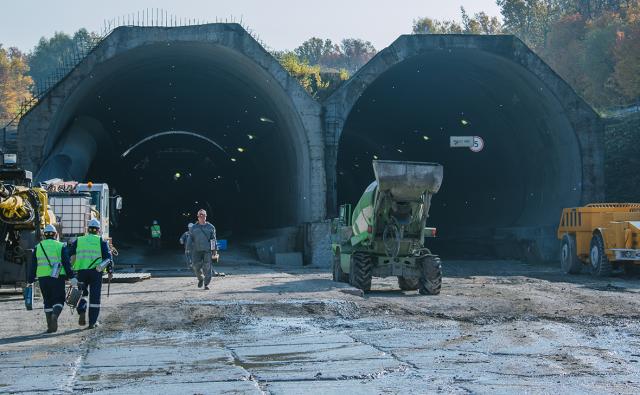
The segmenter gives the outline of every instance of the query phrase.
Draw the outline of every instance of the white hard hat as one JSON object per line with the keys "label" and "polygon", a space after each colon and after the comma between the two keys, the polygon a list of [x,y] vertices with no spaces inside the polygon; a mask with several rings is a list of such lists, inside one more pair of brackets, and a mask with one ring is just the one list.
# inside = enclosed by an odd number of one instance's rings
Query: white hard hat
{"label": "white hard hat", "polygon": [[57,233],[57,232],[56,228],[52,225],[51,224],[47,224],[44,229],[44,233]]}
{"label": "white hard hat", "polygon": [[158,222],[157,220],[153,220],[153,223],[154,225],[159,223]]}
{"label": "white hard hat", "polygon": [[101,226],[100,222],[96,219],[91,219],[89,222],[88,227],[91,228],[98,228],[98,230]]}
{"label": "white hard hat", "polygon": [[188,226],[189,230],[190,229],[192,228],[194,224],[193,223],[189,223]]}

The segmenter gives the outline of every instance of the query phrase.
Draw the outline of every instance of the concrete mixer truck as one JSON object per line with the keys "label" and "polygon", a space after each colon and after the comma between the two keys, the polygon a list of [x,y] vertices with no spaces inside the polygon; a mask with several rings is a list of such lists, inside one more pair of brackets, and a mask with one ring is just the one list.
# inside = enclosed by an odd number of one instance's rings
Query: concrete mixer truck
{"label": "concrete mixer truck", "polygon": [[440,259],[424,246],[425,237],[435,237],[436,229],[426,226],[432,196],[439,190],[443,176],[443,167],[435,163],[389,161],[377,160],[373,162],[375,181],[368,186],[353,210],[349,204],[340,206],[339,217],[332,221],[333,280],[337,282],[347,282],[367,293],[371,288],[372,277],[382,277],[397,276],[399,287],[403,290],[418,290],[421,295],[436,295],[440,293],[442,276]]}

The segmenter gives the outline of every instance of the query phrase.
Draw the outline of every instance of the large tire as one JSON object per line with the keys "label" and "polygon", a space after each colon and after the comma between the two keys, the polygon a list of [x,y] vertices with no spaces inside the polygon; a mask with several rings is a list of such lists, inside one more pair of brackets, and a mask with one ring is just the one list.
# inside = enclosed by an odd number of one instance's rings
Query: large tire
{"label": "large tire", "polygon": [[348,274],[345,274],[342,269],[340,263],[340,251],[341,250],[337,249],[334,254],[333,265],[333,281],[336,282],[348,283],[349,282],[349,278]]}
{"label": "large tire", "polygon": [[417,261],[421,268],[421,275],[419,279],[419,293],[423,295],[437,295],[441,292],[442,278],[441,260],[437,256],[427,256],[418,259]]}
{"label": "large tire", "polygon": [[356,252],[351,255],[351,263],[349,275],[349,283],[353,286],[365,292],[370,291],[371,285],[373,265],[372,260],[370,255],[362,252]]}
{"label": "large tire", "polygon": [[582,263],[579,259],[576,253],[576,240],[574,235],[565,234],[562,239],[561,252],[561,266],[564,272],[568,274],[579,274],[582,268]]}
{"label": "large tire", "polygon": [[405,291],[409,291],[418,290],[420,286],[419,278],[407,277],[402,276],[398,276],[398,284],[401,290]]}
{"label": "large tire", "polygon": [[596,276],[601,277],[605,277],[610,275],[612,270],[612,266],[606,255],[604,241],[602,235],[598,232],[593,235],[591,240],[590,251],[591,273]]}

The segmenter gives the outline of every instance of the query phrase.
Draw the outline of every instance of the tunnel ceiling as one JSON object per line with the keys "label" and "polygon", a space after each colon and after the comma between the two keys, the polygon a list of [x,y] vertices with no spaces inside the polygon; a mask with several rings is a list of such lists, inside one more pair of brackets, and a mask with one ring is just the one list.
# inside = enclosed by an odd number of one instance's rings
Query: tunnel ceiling
{"label": "tunnel ceiling", "polygon": [[[69,97],[58,119],[66,120],[66,128],[79,118],[97,120],[105,132],[91,132],[100,143],[86,179],[109,182],[125,199],[124,222],[131,228],[141,229],[153,219],[158,219],[176,234],[181,233],[188,220],[194,221],[196,209],[203,207],[211,213],[211,220],[230,233],[297,224],[302,220],[308,192],[304,191],[305,176],[299,173],[308,171],[306,147],[298,113],[284,89],[266,70],[244,55],[224,46],[195,42],[161,42],[131,49],[93,67],[90,75]],[[65,134],[61,131],[58,138],[51,138],[48,147],[55,155],[55,146]],[[169,131],[186,132],[178,134],[163,133]],[[143,140],[160,133],[159,137]]]}
{"label": "tunnel ceiling", "polygon": [[[447,51],[432,51],[408,58],[385,71],[366,88],[349,113],[340,139],[337,164],[338,202],[355,202],[373,177],[371,162],[375,158],[393,160],[434,161],[444,165],[444,178],[441,190],[434,198],[429,223],[438,227],[443,238],[460,237],[465,234],[482,237],[493,237],[497,228],[553,226],[559,217],[559,208],[579,204],[582,185],[582,160],[576,135],[558,100],[534,75],[518,64],[497,55],[474,49],[456,49]],[[485,149],[476,153],[466,148],[449,148],[450,136],[481,136],[485,142]]]}

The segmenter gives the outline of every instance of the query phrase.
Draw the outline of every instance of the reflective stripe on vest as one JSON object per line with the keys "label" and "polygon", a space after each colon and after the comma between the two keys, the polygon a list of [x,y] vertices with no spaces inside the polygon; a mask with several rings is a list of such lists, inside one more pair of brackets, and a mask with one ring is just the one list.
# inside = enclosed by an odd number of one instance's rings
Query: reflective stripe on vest
{"label": "reflective stripe on vest", "polygon": [[[53,270],[53,265],[57,264],[61,265],[62,251],[63,243],[53,239],[45,239],[36,246],[36,265],[37,263],[36,274],[36,278],[46,277],[50,277]],[[61,267],[59,275],[66,275],[64,267]],[[46,259],[48,255],[49,260]],[[43,251],[43,247],[46,254]]]}
{"label": "reflective stripe on vest", "polygon": [[95,266],[100,263],[102,257],[101,246],[102,239],[99,235],[87,234],[89,235],[82,236],[77,239],[76,256],[73,266],[73,270],[85,270]]}
{"label": "reflective stripe on vest", "polygon": [[154,238],[160,238],[161,236],[161,232],[160,225],[152,225],[151,228],[151,237]]}

